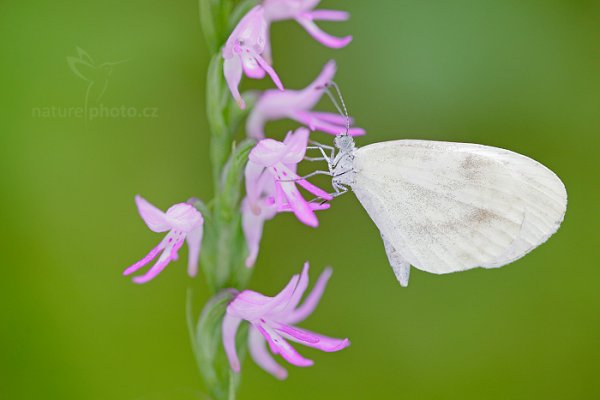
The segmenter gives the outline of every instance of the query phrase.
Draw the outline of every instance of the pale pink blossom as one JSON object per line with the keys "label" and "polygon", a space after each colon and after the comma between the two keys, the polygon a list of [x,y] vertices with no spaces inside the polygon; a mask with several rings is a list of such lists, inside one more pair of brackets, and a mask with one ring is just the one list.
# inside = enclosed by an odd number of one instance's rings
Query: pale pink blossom
{"label": "pale pink blossom", "polygon": [[292,211],[300,221],[309,226],[318,227],[318,221],[314,213],[314,206],[303,198],[296,185],[300,186],[321,200],[326,201],[333,199],[331,195],[296,174],[297,164],[304,159],[308,143],[309,131],[305,128],[300,128],[293,132],[289,132],[283,142],[272,139],[264,139],[258,142],[249,155],[249,160],[246,169],[246,183],[247,195],[251,202],[250,207],[254,206],[256,199],[265,199],[268,204],[274,204],[277,212]]}
{"label": "pale pink blossom", "polygon": [[135,199],[139,213],[146,224],[153,232],[168,232],[165,238],[142,259],[126,269],[123,274],[129,275],[151,262],[158,254],[162,253],[154,265],[143,275],[132,278],[135,283],[145,283],[156,277],[171,261],[177,260],[179,250],[185,241],[187,241],[189,253],[188,260],[188,273],[191,277],[196,276],[203,233],[203,216],[192,205],[185,203],[176,204],[169,208],[166,213],[157,208],[138,195]]}
{"label": "pale pink blossom", "polygon": [[[268,90],[263,93],[252,110],[247,120],[246,130],[249,136],[258,139],[263,138],[265,124],[270,121],[288,118],[296,121],[308,127],[312,130],[319,130],[330,134],[337,135],[345,132],[347,123],[352,123],[351,118],[348,122],[345,116],[334,113],[312,111],[324,94],[326,86],[332,81],[336,71],[336,63],[332,60],[327,63],[317,78],[303,90],[288,90],[281,92],[274,90]],[[348,130],[349,135],[356,136],[366,134],[362,128],[353,127]]]}
{"label": "pale pink blossom", "polygon": [[222,334],[224,347],[231,367],[235,372],[240,372],[240,363],[237,353],[235,340],[237,331],[243,320],[250,322],[249,337],[249,351],[252,358],[261,368],[280,379],[286,379],[287,371],[277,363],[267,349],[267,342],[272,354],[279,354],[288,362],[296,366],[305,367],[313,365],[313,361],[302,356],[289,344],[287,340],[328,352],[335,352],[350,346],[349,339],[338,339],[325,336],[306,330],[298,328],[294,325],[304,320],[315,310],[325,289],[327,283],[333,271],[328,267],[321,275],[314,288],[306,298],[302,305],[298,305],[308,286],[309,279],[308,275],[309,265],[305,263],[301,276],[295,274],[286,287],[274,297],[268,297],[250,290],[241,291],[228,306],[222,325]]}
{"label": "pale pink blossom", "polygon": [[[312,211],[328,209],[329,203],[313,202],[307,203],[300,195],[294,184],[299,184],[315,195],[325,199],[331,199],[330,195],[296,176],[297,163],[304,157],[308,140],[308,131],[302,128],[293,133],[289,133],[282,143],[270,139],[264,143],[259,143],[252,152],[245,170],[246,196],[242,203],[242,225],[249,251],[246,261],[246,267],[252,267],[256,261],[263,230],[264,222],[271,219],[279,212],[288,212],[297,210],[300,214],[300,220],[310,226],[316,226],[317,220]],[[268,158],[275,153],[275,158]]]}
{"label": "pale pink blossom", "polygon": [[317,26],[314,21],[344,21],[349,19],[349,13],[343,11],[331,10],[313,10],[320,2],[320,0],[264,0],[263,2],[265,17],[268,22],[292,19],[296,20],[312,37],[324,45],[333,48],[340,48],[344,47],[351,42],[353,36],[347,36],[339,38],[326,33]]}
{"label": "pale pink blossom", "polygon": [[224,59],[224,74],[226,81],[233,96],[241,108],[245,108],[245,103],[240,94],[239,87],[243,72],[247,76],[254,79],[261,79],[268,73],[275,84],[280,90],[284,90],[283,86],[278,76],[270,64],[266,61],[262,55],[265,50],[265,47],[269,47],[267,31],[268,27],[267,22],[264,16],[264,10],[262,6],[258,5],[249,11],[241,20],[231,34],[226,43],[222,51],[222,55]]}

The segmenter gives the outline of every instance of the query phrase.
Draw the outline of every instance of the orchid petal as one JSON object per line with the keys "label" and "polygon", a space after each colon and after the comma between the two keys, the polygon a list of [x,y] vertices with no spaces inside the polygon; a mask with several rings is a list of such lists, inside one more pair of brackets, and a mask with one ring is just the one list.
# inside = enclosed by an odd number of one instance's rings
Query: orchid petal
{"label": "orchid petal", "polygon": [[322,0],[302,0],[303,6],[304,9],[307,10],[315,8],[321,1]]}
{"label": "orchid petal", "polygon": [[[330,204],[328,203],[324,203],[308,202],[309,206],[313,211],[317,211],[326,210],[330,208]],[[289,204],[283,204],[277,208],[278,213],[279,212],[293,212],[293,210]]]}
{"label": "orchid petal", "polygon": [[261,51],[264,44],[264,39],[266,31],[267,23],[264,17],[264,9],[259,5],[257,5],[248,12],[240,21],[230,36],[226,43],[226,47],[232,47],[237,43],[242,42],[246,45],[252,47],[257,46]]}
{"label": "orchid petal", "polygon": [[262,55],[266,62],[270,65],[272,65],[273,61],[272,56],[272,52],[270,40],[270,24],[266,24],[266,27],[264,32],[265,38],[264,43],[264,47],[262,53]]}
{"label": "orchid petal", "polygon": [[267,350],[265,340],[258,329],[253,326],[251,326],[249,330],[249,344],[248,346],[250,354],[255,363],[261,367],[264,370],[279,379],[282,380],[287,378],[287,371],[276,362]]}
{"label": "orchid petal", "polygon": [[308,317],[314,311],[320,300],[325,290],[328,281],[333,273],[332,269],[328,267],[320,275],[314,287],[301,306],[297,308],[288,315],[286,322],[293,324],[299,323]]}
{"label": "orchid petal", "polygon": [[173,259],[172,255],[176,253],[183,244],[183,239],[173,245],[167,246],[155,264],[149,269],[147,273],[141,276],[134,277],[133,280],[136,283],[141,284],[146,283],[151,280],[155,278],[169,263]]}
{"label": "orchid petal", "polygon": [[[282,164],[279,164],[274,167],[276,177],[280,184],[295,183],[299,185],[309,192],[316,196],[325,200],[332,200],[333,196],[327,192],[321,189],[304,179],[299,176],[288,167]],[[290,205],[292,204],[290,201]]]}
{"label": "orchid petal", "polygon": [[336,64],[334,60],[329,60],[314,81],[296,95],[296,100],[293,107],[289,107],[292,111],[301,110],[305,111],[313,108],[319,101],[325,93],[325,89],[327,86],[334,78],[337,68]]}
{"label": "orchid petal", "polygon": [[280,79],[275,71],[259,54],[255,54],[254,56],[259,65],[262,67],[271,78],[279,90],[284,91],[284,88],[282,83]]}
{"label": "orchid petal", "polygon": [[202,242],[203,234],[203,227],[202,225],[189,232],[186,237],[186,241],[188,246],[188,275],[191,277],[195,277],[197,273],[198,268],[199,256]]}
{"label": "orchid petal", "polygon": [[229,314],[226,314],[223,320],[222,327],[222,338],[224,347],[231,369],[236,372],[240,372],[240,365],[239,358],[237,354],[236,345],[236,337],[237,331],[242,320],[236,317]]}
{"label": "orchid petal", "polygon": [[295,215],[304,224],[311,227],[318,227],[318,220],[312,209],[308,205],[305,199],[301,195],[294,182],[289,182],[281,181],[279,185]]}
{"label": "orchid petal", "polygon": [[[297,111],[291,116],[299,122],[308,126],[312,130],[316,130],[325,132],[330,134],[337,135],[342,133],[346,131],[346,125],[335,125],[319,119],[317,114],[316,116],[314,112],[301,111]],[[365,130],[361,128],[351,127],[348,131],[349,136],[360,136],[366,134]]]}
{"label": "orchid petal", "polygon": [[261,67],[256,58],[256,54],[247,49],[241,52],[242,65],[244,73],[249,77],[253,79],[261,79],[265,77],[266,71]]}
{"label": "orchid petal", "polygon": [[294,274],[284,289],[277,294],[273,299],[268,308],[265,309],[265,315],[275,310],[283,308],[288,304],[294,293],[297,287],[300,277],[298,274]]}
{"label": "orchid petal", "polygon": [[312,20],[311,16],[307,13],[300,15],[295,18],[298,23],[305,28],[306,31],[315,39],[324,45],[331,48],[340,48],[344,47],[349,44],[352,40],[352,36],[348,36],[341,38],[336,37],[326,33],[319,28]]}
{"label": "orchid petal", "polygon": [[268,297],[256,292],[249,290],[245,290],[238,294],[234,300],[227,306],[227,313],[237,317],[252,321],[268,313],[274,308],[282,304],[287,304],[293,293],[298,282],[299,276],[295,274],[284,289],[274,297]]}
{"label": "orchid petal", "polygon": [[274,328],[278,332],[285,338],[300,344],[327,352],[335,352],[343,349],[349,346],[350,342],[347,338],[343,339],[332,338],[306,330],[281,324]]}
{"label": "orchid petal", "polygon": [[266,339],[273,353],[281,355],[285,360],[294,365],[301,367],[313,366],[313,361],[302,356],[280,335],[274,330],[269,327],[265,324],[254,324],[254,325]]}
{"label": "orchid petal", "polygon": [[319,4],[321,0],[264,0],[263,4],[265,11],[265,15],[269,21],[273,21],[289,19],[301,12],[303,12],[311,10]]}
{"label": "orchid petal", "polygon": [[308,286],[309,281],[309,277],[308,273],[309,269],[309,262],[305,262],[301,275],[295,290],[288,303],[285,308],[280,312],[283,314],[288,314],[296,308]]}
{"label": "orchid petal", "polygon": [[261,163],[257,163],[251,160],[249,160],[245,168],[244,174],[246,190],[246,194],[252,204],[258,201],[261,195],[264,186],[265,176],[268,178],[268,174],[266,174],[266,170],[265,166]]}
{"label": "orchid petal", "polygon": [[271,321],[270,323],[273,328],[279,333],[288,337],[292,337],[298,343],[307,345],[308,343],[315,344],[319,342],[319,340],[312,332],[308,331],[304,331],[292,326],[281,323]]}
{"label": "orchid petal", "polygon": [[156,257],[165,247],[165,241],[163,240],[155,247],[143,258],[137,262],[126,269],[122,274],[126,276],[131,274],[146,265]]}
{"label": "orchid petal", "polygon": [[253,138],[259,140],[264,138],[264,127],[266,123],[266,119],[264,113],[258,108],[262,101],[259,99],[256,106],[252,110],[248,116],[246,123],[246,130],[248,137]]}
{"label": "orchid petal", "polygon": [[265,220],[272,219],[276,213],[275,205],[262,204],[262,206],[254,205],[254,207],[259,207],[257,210],[253,209],[253,205],[251,205],[247,197],[242,204],[242,227],[248,247],[248,256],[244,264],[248,267],[252,267],[255,263],[258,254],[260,242],[262,237],[263,228]]}
{"label": "orchid petal", "polygon": [[242,63],[239,57],[234,55],[230,58],[225,59],[224,64],[224,75],[228,86],[234,98],[238,104],[241,109],[245,109],[245,102],[241,96],[239,89],[239,85],[241,81],[242,75]]}
{"label": "orchid petal", "polygon": [[331,82],[334,77],[337,70],[337,66],[335,60],[329,60],[324,66],[320,73],[317,77],[309,86],[310,87],[316,89],[322,88]]}
{"label": "orchid petal", "polygon": [[195,207],[190,204],[184,203],[180,203],[170,207],[167,211],[166,216],[172,228],[186,233],[198,228],[197,227],[203,225],[203,218],[200,212]]}
{"label": "orchid petal", "polygon": [[296,183],[317,197],[326,200],[332,200],[333,196],[327,192],[321,189],[309,182],[305,179],[301,179],[297,181],[296,182]]}
{"label": "orchid petal", "polygon": [[286,146],[281,142],[271,139],[263,139],[253,148],[249,154],[249,160],[265,167],[269,167],[280,161],[285,156]]}
{"label": "orchid petal", "polygon": [[334,21],[345,21],[350,18],[350,14],[346,11],[332,10],[314,10],[309,13],[313,20]]}
{"label": "orchid petal", "polygon": [[289,209],[289,211],[293,212],[294,210],[290,204],[287,201],[284,193],[280,182],[276,181],[275,188],[275,195],[273,200],[278,212],[284,207]]}
{"label": "orchid petal", "polygon": [[283,142],[286,145],[287,151],[285,155],[282,159],[283,164],[298,164],[305,156],[309,138],[310,133],[308,129],[302,127],[293,132],[289,132]]}
{"label": "orchid petal", "polygon": [[335,113],[325,112],[320,112],[312,111],[311,114],[316,119],[332,124],[345,126],[348,122],[351,126],[354,122],[353,118],[349,117],[348,116],[348,120],[345,116]]}
{"label": "orchid petal", "polygon": [[348,135],[351,136],[362,136],[366,134],[366,131],[362,128],[354,127],[350,127],[350,128],[348,131]]}
{"label": "orchid petal", "polygon": [[156,207],[140,196],[136,194],[135,201],[140,215],[146,224],[152,231],[157,232],[163,232],[168,230],[172,228],[169,223],[166,214],[162,211]]}
{"label": "orchid petal", "polygon": [[309,85],[304,89],[299,91],[289,90],[282,92],[275,90],[267,90],[259,99],[247,118],[246,128],[248,136],[255,138],[260,138],[264,137],[264,127],[266,122],[283,118],[294,118],[295,112],[305,112],[312,109],[319,101],[325,92],[326,85],[330,83],[336,71],[336,63],[332,60],[325,65],[317,78]]}

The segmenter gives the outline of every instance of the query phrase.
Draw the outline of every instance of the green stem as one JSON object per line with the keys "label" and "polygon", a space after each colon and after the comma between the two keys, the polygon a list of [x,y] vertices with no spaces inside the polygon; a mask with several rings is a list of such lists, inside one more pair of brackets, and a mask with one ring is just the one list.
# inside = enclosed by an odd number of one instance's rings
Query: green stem
{"label": "green stem", "polygon": [[[235,293],[230,290],[224,290],[215,295],[205,306],[196,325],[193,324],[192,295],[188,290],[187,314],[188,318],[188,327],[192,344],[195,351],[197,365],[204,380],[211,397],[215,400],[231,400],[235,398],[240,379],[238,374],[233,372],[229,367],[227,358],[221,345],[221,325],[225,310]],[[238,348],[245,352],[246,331],[244,330],[240,336],[241,341],[237,344]]]}
{"label": "green stem", "polygon": [[[214,400],[235,400],[240,377],[231,371],[221,343],[221,324],[227,305],[233,297],[233,288],[244,290],[253,270],[244,266],[247,248],[241,225],[241,212],[242,183],[246,162],[254,141],[246,139],[236,145],[233,141],[234,135],[254,103],[256,95],[245,94],[247,109],[242,111],[232,99],[223,76],[223,61],[220,50],[234,24],[255,4],[257,0],[243,0],[233,9],[234,0],[199,0],[200,16],[203,31],[211,57],[208,68],[206,86],[206,108],[208,124],[211,136],[210,147],[214,199],[206,204],[199,201],[196,206],[205,217],[201,264],[208,287],[214,296],[205,306],[197,324],[193,324],[192,293],[188,293],[187,319],[191,339],[199,370],[211,395]],[[241,327],[237,346],[241,359],[245,352],[247,328]]]}
{"label": "green stem", "polygon": [[226,161],[231,144],[231,133],[226,121],[226,110],[228,105],[225,101],[227,95],[223,75],[223,60],[220,54],[215,54],[211,59],[208,68],[206,90],[206,108],[208,124],[211,134],[210,153],[213,175],[213,182],[215,193],[218,188],[220,173]]}

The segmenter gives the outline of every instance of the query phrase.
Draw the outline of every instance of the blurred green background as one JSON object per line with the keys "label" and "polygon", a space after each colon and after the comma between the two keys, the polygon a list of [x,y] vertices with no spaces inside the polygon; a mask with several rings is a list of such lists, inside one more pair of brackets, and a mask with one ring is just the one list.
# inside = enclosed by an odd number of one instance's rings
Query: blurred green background
{"label": "blurred green background", "polygon": [[[352,194],[336,200],[331,210],[320,214],[321,228],[312,231],[285,214],[268,223],[251,288],[274,295],[308,258],[314,278],[328,264],[336,270],[320,307],[303,326],[331,336],[349,336],[353,346],[335,355],[299,348],[316,362],[314,368],[291,368],[287,382],[279,382],[246,359],[240,399],[406,398],[411,399],[530,399],[599,398],[600,320],[598,241],[600,94],[600,4],[597,0],[331,1],[322,2],[322,8],[346,9],[353,14],[350,22],[322,24],[328,32],[354,35],[354,42],[344,50],[330,50],[318,44],[294,22],[277,23],[272,30],[275,66],[287,88],[301,88],[314,78],[329,58],[338,60],[338,75],[350,112],[369,133],[358,145],[391,139],[410,138],[474,142],[511,149],[542,162],[562,177],[569,194],[569,207],[562,228],[549,242],[509,267],[438,276],[412,270],[410,287],[400,288],[389,266],[377,230]],[[206,48],[200,29],[196,0],[17,1],[5,0],[0,5],[0,165],[2,242],[0,288],[0,399],[189,399],[204,391],[187,337],[184,307],[187,286],[198,285],[205,294],[203,279],[189,281],[182,261],[172,265],[154,282],[139,287],[120,275],[123,269],[144,255],[161,238],[144,227],[132,200],[138,192],[162,209],[191,196],[211,198],[207,125],[204,110],[204,79],[207,67]],[[85,119],[74,116],[42,116],[39,109],[83,107],[87,84],[70,70],[65,58],[76,55],[79,46],[98,64],[127,60],[115,66],[100,101],[103,106],[149,109],[150,116]],[[280,123],[268,127],[277,138],[293,123]],[[244,88],[271,87],[267,82],[244,82]],[[332,137],[318,133],[316,139],[326,142]]]}

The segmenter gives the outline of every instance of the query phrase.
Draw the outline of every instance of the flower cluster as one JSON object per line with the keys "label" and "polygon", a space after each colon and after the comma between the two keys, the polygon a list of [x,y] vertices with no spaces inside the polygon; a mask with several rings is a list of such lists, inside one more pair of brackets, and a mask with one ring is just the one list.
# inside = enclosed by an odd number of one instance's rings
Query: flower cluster
{"label": "flower cluster", "polygon": [[149,263],[160,253],[160,257],[145,275],[134,277],[133,281],[137,283],[146,283],[154,278],[172,261],[177,260],[179,250],[187,240],[189,250],[188,269],[188,274],[192,277],[196,276],[203,233],[203,217],[192,205],[185,203],[176,204],[169,208],[166,213],[157,208],[140,196],[135,197],[136,202],[140,215],[150,230],[157,232],[169,232],[164,239],[143,258],[125,270],[123,275],[130,275]]}
{"label": "flower cluster", "polygon": [[264,222],[272,218],[279,212],[293,212],[301,222],[309,226],[316,227],[319,223],[313,211],[328,209],[330,204],[313,202],[306,202],[301,195],[296,185],[300,186],[318,198],[325,200],[332,200],[331,195],[295,174],[297,165],[304,157],[310,132],[305,128],[300,128],[294,132],[290,132],[282,142],[271,139],[264,139],[257,144],[249,155],[249,159],[245,172],[246,191],[247,195],[243,202],[242,209],[242,223],[249,250],[249,255],[246,261],[246,266],[253,266],[257,256]]}
{"label": "flower cluster", "polygon": [[[255,146],[248,152],[247,164],[238,166],[239,175],[243,170],[246,196],[239,203],[239,180],[232,179],[238,187],[229,213],[241,212],[241,225],[247,248],[245,267],[253,267],[257,261],[264,223],[282,212],[293,213],[300,222],[310,227],[318,227],[316,212],[328,209],[333,196],[298,174],[297,168],[309,149],[311,130],[332,134],[364,135],[364,129],[349,126],[354,122],[347,116],[314,110],[336,73],[336,63],[330,60],[313,82],[302,90],[286,90],[274,68],[269,33],[271,24],[277,21],[294,19],[317,41],[331,48],[342,48],[352,41],[352,36],[340,38],[329,35],[316,25],[315,21],[344,21],[350,17],[346,12],[330,10],[315,10],[320,0],[265,0],[251,9],[240,20],[221,49],[225,82],[238,106],[243,109],[246,105],[239,89],[243,74],[252,79],[261,79],[269,75],[277,89],[267,90],[258,97],[246,120],[246,134]],[[280,355],[290,364],[303,367],[312,365],[312,361],[302,356],[290,345],[289,341],[333,353],[350,345],[348,339],[331,338],[294,326],[309,316],[317,306],[332,272],[330,268],[325,269],[304,302],[300,303],[308,284],[308,262],[300,275],[294,275],[286,287],[274,298],[249,290],[236,291],[224,314],[221,329],[223,346],[233,372],[241,371],[235,337],[243,320],[249,322],[248,346],[252,359],[265,370],[281,380],[287,376],[287,371],[276,362],[271,354]],[[153,232],[168,232],[164,239],[143,258],[125,270],[123,275],[130,275],[158,258],[145,274],[132,278],[135,283],[146,283],[160,274],[171,261],[175,261],[185,241],[188,245],[188,274],[193,277],[197,273],[204,228],[204,217],[207,217],[207,242],[204,247],[209,262],[227,255],[233,236],[230,232],[222,236],[231,242],[218,242],[212,237],[219,234],[218,216],[223,215],[214,201],[196,209],[197,202],[178,203],[163,212],[141,197],[136,195],[137,208],[144,222]],[[280,141],[266,137],[265,128],[267,122],[290,118],[301,125]],[[229,271],[215,270],[212,266],[204,270],[207,276],[241,273],[235,267]],[[228,163],[221,173],[221,178],[236,165]],[[228,286],[218,286],[214,290],[235,291]],[[307,201],[300,190],[314,198]],[[221,121],[232,113],[228,108]],[[220,86],[226,94],[225,83]],[[231,135],[236,129],[229,127]],[[224,279],[228,283],[237,281]]]}
{"label": "flower cluster", "polygon": [[251,324],[248,340],[250,355],[259,366],[279,379],[284,379],[287,375],[287,371],[277,363],[267,351],[267,343],[272,353],[281,355],[288,363],[302,367],[311,366],[313,362],[297,353],[287,340],[328,352],[335,352],[343,349],[351,344],[348,339],[335,339],[295,327],[294,325],[306,319],[314,310],[318,304],[332,273],[331,269],[326,269],[319,278],[313,290],[306,298],[302,305],[298,305],[308,286],[308,276],[309,264],[305,263],[301,276],[294,275],[288,284],[280,293],[273,297],[268,297],[250,290],[240,292],[229,305],[222,326],[223,342],[231,367],[236,372],[240,372],[240,364],[235,345],[236,334],[240,324],[244,320]]}
{"label": "flower cluster", "polygon": [[[248,247],[247,268],[255,264],[265,222],[281,212],[293,212],[299,221],[310,227],[318,227],[318,221],[314,211],[327,209],[332,196],[297,174],[297,164],[304,159],[309,143],[309,129],[336,135],[346,132],[351,135],[364,135],[364,129],[349,126],[352,122],[349,117],[313,110],[325,92],[336,72],[336,62],[329,61],[315,80],[302,90],[284,90],[272,66],[272,55],[268,34],[270,23],[293,18],[318,41],[331,48],[342,48],[352,40],[351,36],[336,38],[320,30],[314,22],[318,20],[341,21],[349,18],[346,12],[326,10],[314,10],[319,0],[266,0],[260,5],[255,7],[242,19],[229,38],[223,52],[225,77],[232,94],[242,109],[245,105],[238,89],[243,70],[249,78],[263,78],[267,72],[272,78],[279,90],[267,90],[259,98],[247,117],[246,132],[249,137],[260,140],[250,153],[245,172],[246,196],[242,203],[242,225]],[[286,339],[325,351],[338,351],[348,346],[350,341],[329,338],[291,326],[305,319],[314,310],[331,274],[328,268],[320,277],[314,290],[302,306],[298,304],[308,284],[308,263],[300,276],[294,276],[288,285],[277,296],[270,298],[249,290],[241,291],[229,305],[223,324],[223,341],[232,369],[239,372],[240,366],[235,346],[237,328],[243,320],[250,322],[249,343],[250,354],[256,363],[268,372],[281,379],[287,376],[287,371],[277,364],[266,349],[265,342],[274,354],[279,354],[288,362],[297,366],[309,366],[313,363],[297,353]],[[278,119],[290,119],[304,125],[293,132],[289,132],[283,141],[265,138],[265,124]],[[317,201],[306,201],[300,192],[299,187],[313,195]]]}
{"label": "flower cluster", "polygon": [[[331,200],[331,195],[313,185],[296,174],[296,166],[304,158],[309,142],[309,131],[304,127],[288,134],[283,142],[265,138],[265,126],[267,122],[282,119],[292,119],[310,129],[336,135],[346,131],[346,124],[351,124],[353,120],[337,114],[312,110],[321,98],[336,72],[336,62],[329,61],[315,80],[302,90],[283,90],[278,78],[274,80],[280,90],[267,90],[260,96],[247,118],[246,132],[249,137],[261,140],[250,154],[246,170],[246,189],[247,195],[242,204],[243,227],[249,250],[246,266],[253,266],[256,260],[265,221],[271,219],[279,212],[292,211],[302,223],[312,227],[319,226],[314,211],[329,208],[323,201]],[[292,0],[268,0],[254,8],[242,19],[229,38],[223,52],[225,60],[224,73],[232,94],[240,106],[244,106],[238,87],[243,69],[248,77],[261,77],[265,74],[249,73],[255,65],[272,68],[263,61],[272,59],[267,31],[271,22],[294,18],[316,39],[327,46],[334,48],[343,47],[351,41],[351,37],[335,38],[323,32],[314,24],[313,20],[332,20],[339,21],[349,19],[346,12],[326,10],[313,10],[320,1]],[[231,56],[237,46],[259,44],[254,51],[240,54],[258,54],[257,63],[250,62],[248,57],[232,61]],[[300,194],[296,186],[302,187],[316,197],[317,202],[306,201]],[[366,134],[363,128],[351,127],[346,132],[354,136]],[[250,67],[237,68],[234,75],[230,66],[232,62],[244,64],[245,59]],[[272,77],[277,76],[272,69],[264,69],[269,73],[273,71]]]}
{"label": "flower cluster", "polygon": [[[312,130],[320,131],[335,135],[345,131],[346,117],[334,113],[313,111],[312,110],[324,94],[324,88],[333,80],[336,70],[336,65],[335,61],[329,61],[315,80],[303,90],[288,90],[284,91],[268,90],[262,94],[247,119],[246,129],[248,136],[257,139],[265,138],[264,127],[267,122],[286,118],[294,120],[308,127]],[[364,135],[365,131],[361,128],[351,127],[348,131],[349,135],[355,136]]]}
{"label": "flower cluster", "polygon": [[269,40],[267,36],[268,25],[264,15],[264,10],[261,6],[257,6],[245,15],[229,37],[222,52],[224,60],[224,74],[229,87],[234,97],[241,108],[245,108],[245,103],[240,94],[238,88],[243,72],[250,78],[257,79],[263,79],[267,73],[279,89],[283,91],[283,86],[277,74],[267,61],[262,56],[266,48],[270,47]]}
{"label": "flower cluster", "polygon": [[245,103],[241,96],[238,88],[243,74],[252,79],[263,79],[267,73],[279,89],[284,90],[282,83],[271,65],[272,60],[269,30],[271,22],[293,19],[303,26],[311,36],[324,45],[333,48],[340,48],[345,46],[352,40],[351,36],[336,38],[320,30],[314,22],[318,20],[339,21],[347,20],[350,16],[346,12],[327,10],[313,10],[321,0],[267,0],[261,5],[257,5],[244,16],[230,35],[222,51],[224,62],[224,74],[228,85],[234,97],[241,108],[245,108]]}

